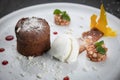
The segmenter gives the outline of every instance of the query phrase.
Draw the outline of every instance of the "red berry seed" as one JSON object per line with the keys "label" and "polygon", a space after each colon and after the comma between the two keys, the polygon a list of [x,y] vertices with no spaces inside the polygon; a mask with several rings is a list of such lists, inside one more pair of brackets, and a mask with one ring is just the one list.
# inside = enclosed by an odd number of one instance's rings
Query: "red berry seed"
{"label": "red berry seed", "polygon": [[8,63],[7,59],[6,61],[5,59],[3,62],[2,60],[2,65],[7,65]]}
{"label": "red berry seed", "polygon": [[0,52],[2,52],[6,50],[4,48],[0,48]]}
{"label": "red berry seed", "polygon": [[5,39],[8,41],[10,41],[14,39],[14,36],[10,35],[8,35],[8,37],[7,35]]}
{"label": "red berry seed", "polygon": [[68,76],[67,76],[62,79],[64,80],[70,80]]}
{"label": "red berry seed", "polygon": [[59,33],[55,31],[55,32],[52,33],[55,35],[57,35]]}

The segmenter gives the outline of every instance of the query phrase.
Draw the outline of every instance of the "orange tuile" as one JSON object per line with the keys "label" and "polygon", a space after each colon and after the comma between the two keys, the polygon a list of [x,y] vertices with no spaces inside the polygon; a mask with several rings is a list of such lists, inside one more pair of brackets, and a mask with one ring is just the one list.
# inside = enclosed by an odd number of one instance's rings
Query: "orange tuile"
{"label": "orange tuile", "polygon": [[113,31],[110,27],[106,26],[108,25],[107,21],[106,14],[103,4],[101,6],[100,16],[97,22],[96,21],[97,17],[94,13],[91,17],[91,23],[90,27],[92,28],[96,28],[102,32],[103,32],[105,36],[109,36],[114,37],[117,35],[115,31]]}
{"label": "orange tuile", "polygon": [[94,28],[97,23],[96,21],[97,17],[97,15],[93,14],[91,17],[91,23],[90,27],[93,28]]}

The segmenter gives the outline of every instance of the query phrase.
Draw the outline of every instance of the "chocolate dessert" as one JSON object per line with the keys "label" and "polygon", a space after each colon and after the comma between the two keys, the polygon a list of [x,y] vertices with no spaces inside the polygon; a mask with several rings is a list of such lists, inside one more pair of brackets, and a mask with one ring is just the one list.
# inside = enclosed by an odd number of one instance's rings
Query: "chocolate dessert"
{"label": "chocolate dessert", "polygon": [[35,56],[42,55],[42,54],[50,49],[50,27],[46,20],[41,18],[34,17],[30,18],[26,17],[28,18],[23,18],[18,21],[16,25],[15,30],[17,41],[17,48],[18,52],[22,54],[22,55],[29,56]]}

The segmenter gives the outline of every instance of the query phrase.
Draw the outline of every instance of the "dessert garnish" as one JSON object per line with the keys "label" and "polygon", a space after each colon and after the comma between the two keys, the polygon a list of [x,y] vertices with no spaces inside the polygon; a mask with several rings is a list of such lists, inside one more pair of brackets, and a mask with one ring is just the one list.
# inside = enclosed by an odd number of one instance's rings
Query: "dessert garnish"
{"label": "dessert garnish", "polygon": [[97,52],[104,55],[106,52],[105,48],[102,47],[103,44],[104,46],[104,41],[103,40],[99,42],[96,42],[95,44]]}
{"label": "dessert garnish", "polygon": [[62,79],[64,80],[70,80],[68,76],[67,76]]}
{"label": "dessert garnish", "polygon": [[95,14],[94,13],[91,17],[91,26],[90,24],[91,29],[96,28],[100,31],[104,33],[104,36],[108,36],[115,37],[117,35],[115,31],[111,30],[113,29],[108,26],[108,25],[106,13],[104,7],[102,3],[101,8],[101,10],[99,19],[97,21],[97,15]]}
{"label": "dessert garnish", "polygon": [[0,52],[4,52],[6,50],[4,48],[0,48]]}
{"label": "dessert garnish", "polygon": [[13,35],[9,35],[4,38],[8,41],[10,41],[14,39],[14,36]]}
{"label": "dessert garnish", "polygon": [[52,33],[55,35],[57,35],[59,33],[56,31]]}
{"label": "dessert garnish", "polygon": [[105,60],[107,55],[106,56],[107,48],[105,46],[103,39],[102,41],[96,42],[95,44],[91,44],[86,47],[87,55],[87,56],[91,61],[96,62],[104,61]]}
{"label": "dessert garnish", "polygon": [[7,59],[6,61],[5,59],[3,62],[2,60],[2,65],[7,65],[8,63]]}
{"label": "dessert garnish", "polygon": [[102,37],[103,37],[103,33],[97,29],[94,28],[92,29],[89,31],[87,31],[82,33],[82,38],[86,41],[88,42],[86,43],[91,43],[89,44],[96,42],[98,40]]}
{"label": "dessert garnish", "polygon": [[55,15],[54,19],[56,24],[59,25],[66,26],[64,25],[69,25],[71,19],[70,18],[67,12],[66,11],[62,11],[58,9],[55,9],[53,13]]}
{"label": "dessert garnish", "polygon": [[82,33],[82,38],[80,38],[78,39],[80,46],[79,53],[81,53],[85,50],[87,45],[95,43],[97,41],[102,37],[103,37],[103,33],[97,29],[94,28],[90,30]]}

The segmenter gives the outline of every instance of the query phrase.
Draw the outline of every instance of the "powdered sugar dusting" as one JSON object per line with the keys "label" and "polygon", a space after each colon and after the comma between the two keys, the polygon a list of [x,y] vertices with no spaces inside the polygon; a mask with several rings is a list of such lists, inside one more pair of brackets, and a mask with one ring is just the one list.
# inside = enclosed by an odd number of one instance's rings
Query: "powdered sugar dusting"
{"label": "powdered sugar dusting", "polygon": [[36,57],[33,57],[32,60],[30,60],[28,59],[32,57],[25,58],[27,57],[23,57],[20,61],[19,59],[21,66],[21,67],[23,70],[31,75],[35,75],[37,79],[48,80],[50,79],[45,79],[48,77],[45,77],[51,74],[51,78],[53,78],[49,80],[54,80],[54,79],[58,80],[62,80],[64,76],[66,76],[68,74],[73,74],[70,72],[72,72],[77,68],[78,64],[78,62],[76,62],[72,64],[63,63],[58,61],[54,59],[49,55],[48,54],[44,54],[44,55]]}
{"label": "powdered sugar dusting", "polygon": [[17,34],[21,29],[20,26],[17,30]]}
{"label": "powdered sugar dusting", "polygon": [[38,31],[42,29],[44,27],[42,23],[35,17],[31,17],[33,18],[29,18],[25,20],[22,26],[22,30],[29,31],[34,30]]}

